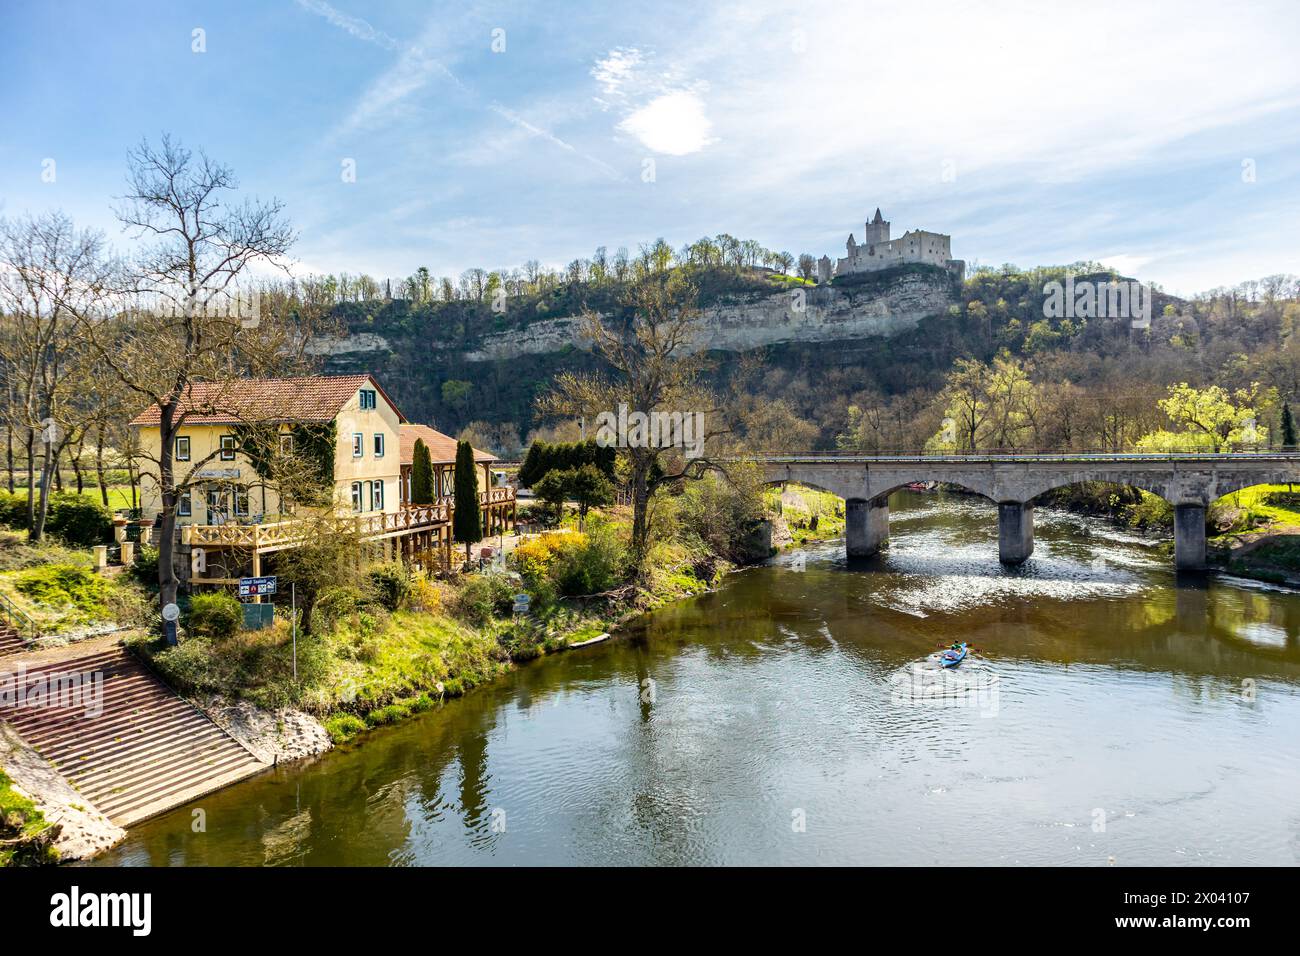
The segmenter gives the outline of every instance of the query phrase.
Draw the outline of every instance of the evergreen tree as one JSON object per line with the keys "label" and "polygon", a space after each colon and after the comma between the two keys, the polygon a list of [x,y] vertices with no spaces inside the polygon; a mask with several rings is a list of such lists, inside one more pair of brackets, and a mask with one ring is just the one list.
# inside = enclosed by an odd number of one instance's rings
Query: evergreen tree
{"label": "evergreen tree", "polygon": [[415,505],[432,504],[435,500],[433,472],[430,452],[422,439],[417,439],[414,446],[411,472],[410,503]]}
{"label": "evergreen tree", "polygon": [[545,474],[544,461],[546,454],[546,444],[541,441],[534,441],[525,456],[518,473],[518,479],[520,487],[531,488]]}
{"label": "evergreen tree", "polygon": [[1282,407],[1281,418],[1282,443],[1284,451],[1295,451],[1297,443],[1295,424],[1288,402],[1284,402]]}
{"label": "evergreen tree", "polygon": [[482,526],[477,483],[477,473],[473,450],[469,442],[459,441],[457,447],[454,476],[454,504],[453,535],[454,541],[465,544],[466,562],[470,560],[471,545],[482,540]]}

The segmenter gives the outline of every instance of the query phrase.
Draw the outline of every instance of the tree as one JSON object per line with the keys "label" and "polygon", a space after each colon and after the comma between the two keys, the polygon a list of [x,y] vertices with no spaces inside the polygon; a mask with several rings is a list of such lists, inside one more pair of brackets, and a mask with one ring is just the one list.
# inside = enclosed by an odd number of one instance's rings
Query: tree
{"label": "tree", "polygon": [[[37,218],[0,222],[0,309],[6,320],[0,340],[0,360],[13,404],[6,414],[11,431],[16,425],[25,432],[28,469],[28,525],[30,541],[43,538],[52,481],[56,479],[59,458],[68,445],[79,446],[84,436],[88,405],[81,399],[95,380],[94,353],[78,323],[78,316],[95,310],[108,293],[111,265],[104,254],[102,236],[89,230],[77,231],[67,217],[54,212]],[[38,441],[42,450],[41,476],[37,492],[34,468]]]}
{"label": "tree", "polygon": [[[178,584],[173,565],[177,505],[208,460],[193,462],[187,472],[178,476],[174,457],[175,437],[189,415],[197,413],[190,400],[192,384],[201,382],[238,384],[239,378],[283,375],[306,367],[304,346],[315,334],[313,311],[297,309],[291,319],[284,313],[231,314],[230,303],[248,266],[260,262],[277,263],[295,240],[278,201],[234,203],[228,194],[238,187],[231,169],[164,136],[157,149],[145,141],[129,154],[128,193],[117,215],[142,243],[137,256],[126,267],[122,288],[141,308],[80,316],[100,359],[137,398],[159,409],[159,447],[155,457],[141,458],[141,470],[149,468],[160,493],[159,600],[164,605],[175,601]],[[218,410],[245,417],[251,412],[222,391],[209,392],[207,413]],[[255,413],[270,420],[277,409],[260,408]]]}
{"label": "tree", "polygon": [[[623,301],[633,315],[626,325],[606,325],[599,314],[589,310],[584,313],[584,331],[596,354],[606,362],[611,374],[564,373],[557,377],[552,391],[538,399],[540,411],[595,422],[602,413],[613,416],[622,405],[629,414],[678,413],[695,416],[692,423],[718,415],[712,395],[696,384],[705,362],[701,352],[692,348],[699,322],[696,288],[675,271],[642,279],[629,289]],[[725,430],[706,425],[689,455],[681,442],[663,441],[663,436],[644,436],[619,442],[627,467],[633,509],[632,548],[637,571],[644,572],[650,540],[650,505],[653,494],[666,484],[688,478],[697,478],[716,466],[702,453],[706,441]]]}
{"label": "tree", "polygon": [[417,438],[413,451],[410,491],[410,503],[414,505],[432,504],[434,500],[433,472],[430,452],[423,440]]}
{"label": "tree", "polygon": [[561,520],[563,516],[563,506],[569,495],[570,491],[569,478],[572,472],[553,470],[544,474],[533,486],[533,490],[537,497],[552,510],[557,520]]}
{"label": "tree", "polygon": [[585,530],[585,521],[590,508],[612,504],[615,490],[612,481],[594,464],[588,463],[564,473],[570,498],[578,504],[579,530]]}
{"label": "tree", "polygon": [[477,470],[472,447],[468,442],[460,441],[457,445],[454,474],[454,501],[453,534],[454,540],[465,545],[466,563],[470,561],[471,545],[482,540],[482,527],[477,480]]}
{"label": "tree", "polygon": [[1294,420],[1288,402],[1283,402],[1281,414],[1281,434],[1283,451],[1296,451],[1297,440]]}
{"label": "tree", "polygon": [[1143,436],[1138,446],[1147,451],[1206,450],[1218,453],[1236,444],[1256,445],[1267,441],[1267,430],[1258,424],[1256,404],[1268,404],[1267,396],[1261,395],[1255,383],[1248,389],[1239,389],[1232,393],[1217,384],[1199,390],[1184,382],[1169,386],[1168,396],[1157,403],[1177,429],[1174,433],[1161,430]]}

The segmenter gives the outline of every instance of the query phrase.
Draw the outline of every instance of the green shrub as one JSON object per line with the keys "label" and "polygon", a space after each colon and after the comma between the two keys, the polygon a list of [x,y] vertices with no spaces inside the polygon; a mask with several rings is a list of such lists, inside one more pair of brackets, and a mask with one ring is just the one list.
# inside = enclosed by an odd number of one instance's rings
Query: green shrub
{"label": "green shrub", "polygon": [[135,562],[130,572],[135,579],[144,586],[157,590],[159,570],[160,552],[158,548],[142,545],[136,549]]}
{"label": "green shrub", "polygon": [[212,592],[194,595],[191,599],[186,624],[188,630],[192,633],[217,639],[230,637],[242,629],[243,619],[242,603],[226,592]]}
{"label": "green shrub", "polygon": [[[58,493],[51,495],[44,530],[72,545],[86,547],[108,542],[112,536],[111,512],[99,502],[89,496],[72,493]],[[0,493],[0,523],[15,529],[25,529],[29,527],[27,516],[27,498],[25,492],[21,494]]]}
{"label": "green shrub", "polygon": [[106,600],[109,589],[108,582],[86,567],[72,564],[52,563],[26,569],[16,575],[15,586],[19,592],[39,603],[52,607],[72,606],[82,611],[101,615],[106,609]]}
{"label": "green shrub", "polygon": [[322,589],[316,599],[312,613],[312,629],[330,629],[345,618],[353,617],[372,604],[372,596],[360,588],[350,585],[338,585]]}
{"label": "green shrub", "polygon": [[5,492],[0,494],[0,522],[11,528],[24,529],[28,528],[27,513],[27,499],[26,494],[13,494]]}
{"label": "green shrub", "polygon": [[481,573],[468,576],[457,592],[452,605],[455,614],[467,622],[481,627],[489,623],[495,615],[504,615],[510,613],[516,588],[509,578],[503,574]]}
{"label": "green shrub", "polygon": [[76,494],[59,494],[51,497],[45,530],[70,544],[87,547],[110,541],[112,534],[112,514],[106,507],[88,496]]}
{"label": "green shrub", "polygon": [[608,591],[624,581],[628,566],[628,549],[613,526],[604,522],[593,522],[586,535],[586,541],[580,548],[560,553],[551,571],[561,593],[568,595],[586,595]]}
{"label": "green shrub", "polygon": [[369,570],[369,582],[380,604],[389,611],[398,610],[409,597],[412,585],[410,571],[407,565],[400,562],[393,562],[374,566]]}
{"label": "green shrub", "polygon": [[341,744],[367,729],[367,723],[355,714],[341,713],[330,716],[323,721],[324,727],[335,744]]}

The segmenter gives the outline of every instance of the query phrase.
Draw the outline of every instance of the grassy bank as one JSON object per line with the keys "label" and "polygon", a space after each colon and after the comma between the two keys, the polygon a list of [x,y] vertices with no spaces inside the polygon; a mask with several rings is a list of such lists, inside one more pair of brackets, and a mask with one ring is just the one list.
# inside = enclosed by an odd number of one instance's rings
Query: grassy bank
{"label": "grassy bank", "polygon": [[[555,516],[555,529],[520,543],[505,566],[436,581],[398,563],[378,563],[355,569],[355,554],[335,562],[316,593],[306,620],[299,616],[295,676],[293,623],[287,608],[279,607],[272,628],[242,631],[241,609],[231,595],[212,593],[194,596],[186,608],[181,645],[169,649],[150,636],[133,639],[132,644],[170,684],[189,694],[220,694],[265,708],[294,707],[318,717],[337,743],[371,728],[401,720],[503,675],[516,665],[612,631],[629,618],[712,587],[745,553],[758,509],[758,492],[742,510],[734,505],[735,492],[718,481],[705,479],[674,499],[664,500],[656,514],[657,532],[645,569],[638,574],[629,557],[630,513],[616,507],[590,513],[581,532],[571,516]],[[512,608],[519,593],[529,595],[529,612],[517,616]]]}
{"label": "grassy bank", "polygon": [[1215,566],[1239,575],[1274,583],[1300,585],[1300,486],[1280,485],[1258,485],[1225,496],[1214,503],[1211,513],[1210,557]]}
{"label": "grassy bank", "polygon": [[763,496],[765,510],[776,520],[784,524],[790,535],[789,546],[803,545],[810,541],[828,540],[843,536],[845,528],[845,502],[831,493],[796,483],[789,483],[782,487],[767,488]]}
{"label": "grassy bank", "polygon": [[13,866],[32,866],[58,863],[59,856],[52,844],[57,832],[32,802],[14,790],[10,778],[0,769],[0,867]]}

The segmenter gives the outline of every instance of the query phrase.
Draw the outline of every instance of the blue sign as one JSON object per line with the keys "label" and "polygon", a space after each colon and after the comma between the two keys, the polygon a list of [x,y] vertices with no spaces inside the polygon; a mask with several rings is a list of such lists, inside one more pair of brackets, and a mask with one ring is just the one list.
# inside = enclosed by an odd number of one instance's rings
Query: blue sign
{"label": "blue sign", "polygon": [[261,596],[275,594],[277,590],[277,580],[276,576],[240,578],[238,584],[238,593],[240,598]]}

